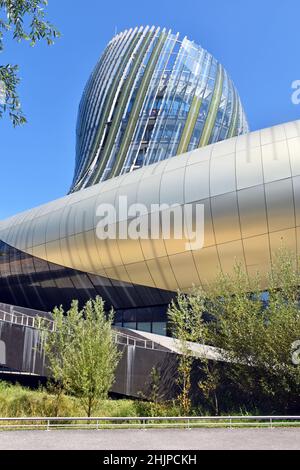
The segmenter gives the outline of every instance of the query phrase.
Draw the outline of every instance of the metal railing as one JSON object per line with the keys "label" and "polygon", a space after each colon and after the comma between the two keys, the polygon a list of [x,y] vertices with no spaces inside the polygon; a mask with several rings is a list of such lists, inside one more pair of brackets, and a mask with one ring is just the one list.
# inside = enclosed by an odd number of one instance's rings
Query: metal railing
{"label": "metal railing", "polygon": [[152,428],[180,428],[189,429],[205,427],[223,427],[232,429],[236,427],[264,427],[271,428],[293,426],[300,426],[300,416],[204,416],[196,417],[191,417],[89,417],[52,417],[20,418],[0,418],[0,430],[32,429],[36,430],[67,429],[94,429],[98,430],[102,429],[125,428],[143,429]]}
{"label": "metal railing", "polygon": [[114,330],[115,339],[117,344],[122,345],[131,346],[144,349],[156,350],[165,351],[166,349],[161,346],[153,341],[148,339],[139,338]]}
{"label": "metal railing", "polygon": [[54,331],[54,322],[51,320],[46,318],[42,318],[38,316],[32,316],[13,310],[10,313],[0,308],[0,321],[10,323],[21,326],[37,329],[41,328],[41,321],[49,331]]}
{"label": "metal railing", "polygon": [[[40,329],[41,327],[49,331],[54,332],[55,328],[55,322],[47,318],[42,318],[38,316],[34,317],[14,310],[10,312],[0,309],[0,321],[12,324],[35,329]],[[139,348],[154,350],[165,350],[164,348],[153,341],[148,339],[138,338],[116,330],[114,330],[115,340],[117,344],[127,346],[131,346]]]}

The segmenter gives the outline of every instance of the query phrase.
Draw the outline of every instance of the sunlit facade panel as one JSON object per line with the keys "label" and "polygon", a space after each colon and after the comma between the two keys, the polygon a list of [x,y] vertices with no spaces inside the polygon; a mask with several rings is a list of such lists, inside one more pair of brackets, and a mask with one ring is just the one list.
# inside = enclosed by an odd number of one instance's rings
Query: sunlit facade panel
{"label": "sunlit facade panel", "polygon": [[[192,286],[200,286],[215,279],[219,272],[231,273],[235,259],[242,264],[250,276],[259,270],[263,275],[270,268],[272,259],[282,242],[299,257],[299,189],[300,167],[296,162],[300,157],[300,123],[296,121],[212,144],[167,160],[163,160],[73,193],[63,198],[19,215],[0,223],[0,302],[41,310],[51,310],[56,305],[68,306],[72,299],[77,298],[81,304],[99,294],[105,301],[107,308],[113,307],[116,311],[116,321],[119,325],[140,324],[152,331],[167,322],[166,313],[168,305],[179,289],[187,293]],[[170,237],[162,231],[163,209],[158,224],[159,238],[149,234],[147,238],[109,237],[104,240],[97,237],[97,225],[100,219],[96,208],[109,204],[116,208],[121,197],[127,197],[129,207],[136,203],[144,205],[147,211],[140,223],[149,219],[153,204],[178,204],[183,213],[189,207],[204,206],[204,233],[203,246],[192,247],[187,232],[180,238],[174,236],[182,219],[171,219]],[[128,214],[109,224],[110,228],[128,227],[132,217]]]}

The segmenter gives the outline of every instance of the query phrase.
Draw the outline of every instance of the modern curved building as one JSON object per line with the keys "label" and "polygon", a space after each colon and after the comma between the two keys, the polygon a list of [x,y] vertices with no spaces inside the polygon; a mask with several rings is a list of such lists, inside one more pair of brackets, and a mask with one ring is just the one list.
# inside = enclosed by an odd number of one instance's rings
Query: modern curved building
{"label": "modern curved building", "polygon": [[71,192],[87,187],[99,182],[166,159],[224,139],[248,132],[248,125],[239,96],[232,81],[223,67],[213,56],[199,46],[185,38],[180,40],[179,35],[163,29],[152,27],[125,30],[113,38],[105,50],[87,84],[79,108],[77,131],[76,166]]}
{"label": "modern curved building", "polygon": [[[49,312],[59,303],[67,307],[74,298],[82,303],[98,294],[105,300],[107,308],[115,307],[117,325],[162,334],[166,332],[166,313],[168,305],[178,289],[185,291],[213,279],[219,271],[230,272],[236,258],[250,273],[268,270],[273,254],[283,241],[296,253],[300,255],[300,120],[249,134],[246,119],[237,92],[223,67],[209,54],[198,46],[167,31],[153,28],[141,28],[120,33],[108,45],[86,87],[80,106],[78,119],[76,168],[71,194],[58,200],[18,215],[0,223],[0,302]],[[138,204],[146,208],[141,220],[149,220],[153,213],[153,204],[176,205],[184,211],[188,208],[204,207],[204,246],[194,247],[188,235],[166,237],[161,227],[164,209],[159,208],[158,237],[98,238],[99,206],[108,205],[115,207],[126,196],[129,205]],[[116,220],[108,223],[109,228],[121,229],[131,224],[131,216],[118,213]],[[175,233],[177,221],[173,221],[171,233]]]}
{"label": "modern curved building", "polygon": [[[300,120],[226,140],[137,170],[106,181],[19,215],[0,223],[0,301],[48,311],[60,303],[67,305],[75,297],[82,302],[98,294],[106,300],[107,306],[111,305],[117,310],[116,322],[120,325],[164,334],[166,319],[165,313],[168,304],[178,288],[186,291],[193,285],[198,285],[214,278],[220,270],[229,273],[236,258],[245,266],[249,274],[268,269],[272,256],[283,241],[299,256],[300,236]],[[115,204],[124,195],[132,203],[142,203],[150,209],[153,202],[183,205],[203,204],[205,208],[205,235],[203,248],[193,250],[188,245],[189,239],[150,239],[98,239],[96,232],[98,222],[97,207],[102,204]],[[117,225],[128,224],[129,220],[118,220]]]}

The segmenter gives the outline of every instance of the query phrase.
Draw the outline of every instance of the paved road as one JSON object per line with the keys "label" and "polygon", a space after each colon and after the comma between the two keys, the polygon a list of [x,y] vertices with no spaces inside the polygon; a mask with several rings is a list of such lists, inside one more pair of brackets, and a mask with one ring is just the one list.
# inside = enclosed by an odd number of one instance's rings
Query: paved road
{"label": "paved road", "polygon": [[159,430],[105,430],[95,431],[91,430],[45,431],[36,431],[0,432],[0,450],[29,450],[33,449],[50,450],[175,450],[179,449],[186,450],[239,450],[253,449],[260,450],[270,449],[300,450],[300,429],[286,428],[282,429],[227,429]]}

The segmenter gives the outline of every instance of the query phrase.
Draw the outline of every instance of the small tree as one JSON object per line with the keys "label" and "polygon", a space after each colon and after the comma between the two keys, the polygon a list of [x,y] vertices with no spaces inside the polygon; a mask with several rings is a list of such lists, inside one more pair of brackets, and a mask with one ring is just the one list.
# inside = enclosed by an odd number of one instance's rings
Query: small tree
{"label": "small tree", "polygon": [[159,390],[161,377],[160,371],[154,366],[151,371],[151,386],[150,399],[156,407],[158,405],[160,396]]}
{"label": "small tree", "polygon": [[55,394],[56,400],[55,412],[58,417],[60,406],[62,396],[67,387],[68,377],[67,366],[68,358],[72,353],[73,341],[76,336],[76,330],[80,317],[78,310],[78,302],[73,301],[71,307],[66,316],[63,307],[55,308],[53,312],[53,318],[54,324],[52,332],[49,332],[49,324],[47,320],[41,319],[40,323],[41,337],[41,346],[44,351],[50,378],[48,385],[50,391]]}
{"label": "small tree", "polygon": [[219,414],[219,402],[218,395],[217,391],[221,381],[221,377],[218,365],[215,361],[211,361],[203,359],[201,362],[201,371],[204,377],[198,382],[198,386],[204,397],[211,406],[214,411],[216,416]]}
{"label": "small tree", "polygon": [[200,342],[205,343],[207,332],[207,327],[202,316],[205,312],[205,298],[202,291],[193,289],[193,291],[188,295],[178,292],[176,300],[173,300],[168,311],[168,315],[172,336],[179,340],[180,350],[178,370],[178,384],[181,390],[178,398],[182,411],[185,415],[189,415],[191,408],[191,401],[190,397],[191,383],[191,373],[194,360],[194,356],[190,348],[190,342]]}
{"label": "small tree", "polygon": [[112,329],[113,311],[107,316],[104,309],[104,301],[98,296],[95,300],[88,301],[82,311],[78,309],[78,302],[73,302],[71,308],[65,317],[63,308],[55,309],[54,314],[55,331],[51,333],[46,333],[44,339],[44,346],[50,374],[61,390],[71,393],[79,398],[88,416],[91,416],[93,410],[99,400],[106,398],[114,380],[116,366],[120,358]]}
{"label": "small tree", "polygon": [[[258,403],[282,410],[295,409],[299,406],[300,378],[300,367],[292,362],[292,346],[300,340],[300,275],[296,257],[282,247],[275,255],[272,265],[266,276],[258,274],[250,276],[242,265],[235,263],[232,273],[220,273],[216,281],[208,284],[202,289],[197,289],[189,294],[179,293],[176,301],[172,303],[169,312],[173,335],[180,340],[182,355],[179,360],[179,382],[182,388],[180,399],[184,410],[188,410],[190,406],[190,377],[193,360],[188,341],[201,342],[220,349],[229,367],[219,367],[211,361],[202,358],[201,374],[203,378],[198,385],[201,392],[218,414],[219,404],[217,389],[221,383],[232,383],[253,405]],[[204,325],[202,318],[205,311],[209,313],[209,321]]]}
{"label": "small tree", "polygon": [[232,274],[220,274],[216,282],[206,287],[206,295],[209,300],[209,311],[212,319],[208,325],[208,341],[211,345],[222,349],[224,356],[230,363],[230,367],[224,368],[222,380],[226,379],[225,374],[242,391],[244,395],[252,399],[256,405],[258,399],[268,406],[286,409],[297,406],[300,388],[300,368],[293,364],[291,356],[291,345],[300,338],[300,319],[299,296],[300,277],[296,257],[282,247],[274,256],[273,262],[267,275],[263,277],[258,273],[254,276],[249,276],[243,266],[235,264]]}

